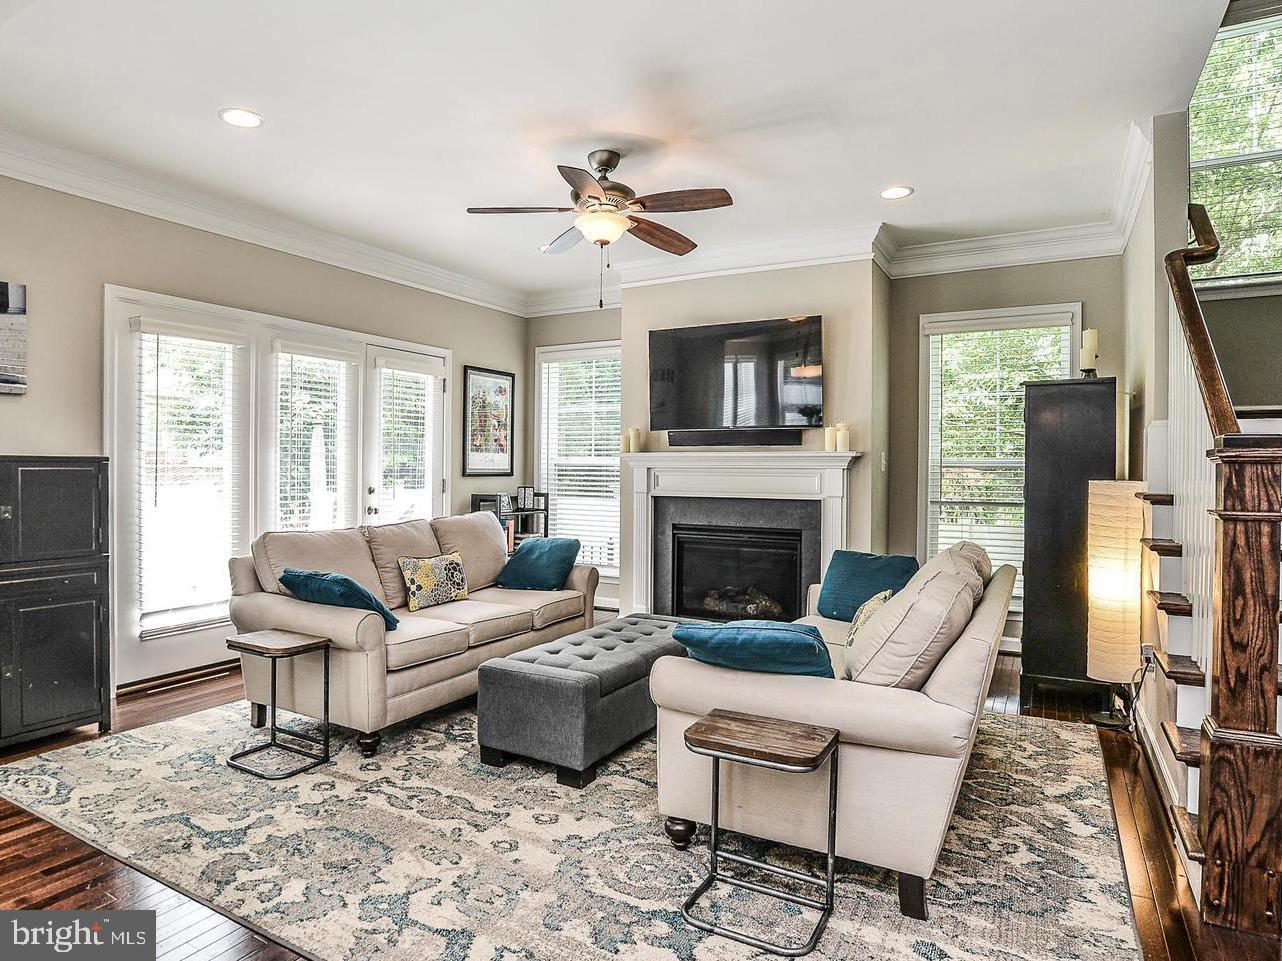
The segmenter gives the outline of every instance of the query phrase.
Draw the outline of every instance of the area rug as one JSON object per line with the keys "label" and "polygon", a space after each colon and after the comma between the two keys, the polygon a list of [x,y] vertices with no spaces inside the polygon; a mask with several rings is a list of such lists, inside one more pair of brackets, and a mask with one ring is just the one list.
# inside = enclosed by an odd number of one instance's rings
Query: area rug
{"label": "area rug", "polygon": [[[601,766],[599,778],[583,791],[559,786],[549,768],[517,761],[500,770],[479,764],[474,715],[469,709],[431,715],[387,732],[379,756],[366,761],[341,737],[335,763],[290,780],[269,782],[227,769],[223,760],[252,736],[242,702],[0,766],[0,794],[112,855],[308,956],[325,961],[446,959],[452,961],[565,961],[612,959],[720,961],[758,957],[753,949],[693,929],[682,920],[680,904],[706,871],[706,847],[677,852],[665,840],[655,805],[655,742],[644,737]],[[928,889],[930,920],[922,923],[900,916],[892,875],[842,861],[837,909],[814,959],[1124,959],[1139,957],[1097,737],[1089,726],[986,714],[941,861]],[[804,941],[812,914],[744,891],[718,887],[709,901],[711,914],[774,939]],[[817,871],[820,858],[787,848],[740,840],[754,854]]]}

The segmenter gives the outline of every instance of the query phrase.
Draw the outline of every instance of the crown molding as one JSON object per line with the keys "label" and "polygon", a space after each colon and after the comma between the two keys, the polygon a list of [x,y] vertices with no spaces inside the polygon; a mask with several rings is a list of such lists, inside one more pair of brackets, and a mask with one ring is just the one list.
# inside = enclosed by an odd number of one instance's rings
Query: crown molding
{"label": "crown molding", "polygon": [[473,304],[523,316],[527,298],[522,291],[443,269],[429,263],[273,214],[263,209],[131,170],[122,165],[0,128],[0,175],[334,266]]}
{"label": "crown molding", "polygon": [[1122,171],[1115,194],[1110,222],[1122,238],[1122,250],[1129,242],[1130,236],[1136,222],[1147,184],[1151,175],[1153,160],[1153,150],[1151,132],[1147,132],[1138,124],[1132,123],[1129,130]]}
{"label": "crown molding", "polygon": [[[554,315],[617,309],[622,306],[620,286],[617,277],[610,277],[616,271],[608,271],[603,291],[597,284],[532,292],[526,297],[524,316],[532,318]],[[604,309],[597,306],[604,299]]]}

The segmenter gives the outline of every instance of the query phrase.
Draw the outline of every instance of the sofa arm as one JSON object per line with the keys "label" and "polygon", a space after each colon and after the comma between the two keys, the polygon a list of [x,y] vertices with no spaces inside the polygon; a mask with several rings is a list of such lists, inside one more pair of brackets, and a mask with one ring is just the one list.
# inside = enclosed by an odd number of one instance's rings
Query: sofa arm
{"label": "sofa arm", "polygon": [[702,717],[716,708],[836,728],[842,742],[943,757],[965,756],[973,728],[973,715],[934,701],[919,691],[878,686],[839,679],[739,671],[714,666],[683,657],[667,656],[657,659],[650,677],[650,694],[656,706]]}
{"label": "sofa arm", "polygon": [[239,633],[276,629],[327,637],[335,648],[366,651],[376,650],[385,644],[385,630],[382,616],[372,611],[305,602],[291,597],[259,591],[251,594],[235,595],[230,599],[230,617]]}
{"label": "sofa arm", "polygon": [[592,612],[594,608],[595,595],[599,582],[599,570],[593,566],[583,565],[574,565],[564,584],[562,589],[578,591],[585,596],[584,613],[588,626],[591,626]]}
{"label": "sofa arm", "polygon": [[818,605],[822,584],[818,583],[809,585],[807,593],[806,616],[815,616],[819,614]]}

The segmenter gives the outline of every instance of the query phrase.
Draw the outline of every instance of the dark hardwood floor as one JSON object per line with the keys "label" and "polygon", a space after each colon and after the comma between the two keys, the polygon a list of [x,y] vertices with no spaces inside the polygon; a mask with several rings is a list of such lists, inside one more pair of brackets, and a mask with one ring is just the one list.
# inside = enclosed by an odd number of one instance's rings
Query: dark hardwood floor
{"label": "dark hardwood floor", "polygon": [[[0,799],[0,909],[144,909],[157,911],[158,959],[165,961],[287,961],[299,955],[81,842],[43,820]],[[1173,850],[1155,791],[1134,742],[1126,735],[1102,731],[1100,736],[1144,961],[1277,961],[1282,958],[1278,944],[1202,925]],[[120,731],[170,719],[242,698],[239,670],[234,667],[193,681],[161,683],[123,695],[114,707],[114,729]],[[1029,714],[1084,724],[1095,705],[1065,691],[1039,687],[1028,709]],[[1001,656],[985,704],[987,710],[1011,714],[1019,713],[1019,658]],[[86,728],[64,737],[23,745],[21,750],[0,753],[0,763],[97,737],[96,728]]]}

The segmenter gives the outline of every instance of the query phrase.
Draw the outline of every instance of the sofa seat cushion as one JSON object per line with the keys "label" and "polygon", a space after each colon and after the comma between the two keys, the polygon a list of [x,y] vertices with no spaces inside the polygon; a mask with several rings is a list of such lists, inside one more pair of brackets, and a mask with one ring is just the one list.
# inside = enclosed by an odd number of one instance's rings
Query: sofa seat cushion
{"label": "sofa seat cushion", "polygon": [[475,646],[530,631],[534,625],[532,611],[508,605],[473,599],[469,599],[450,602],[424,609],[421,613],[426,616],[466,626],[469,634],[469,646]]}
{"label": "sofa seat cushion", "polygon": [[495,514],[488,511],[480,511],[469,514],[436,518],[430,522],[440,547],[440,553],[459,553],[462,557],[470,592],[494,585],[508,560],[506,535]]}
{"label": "sofa seat cushion", "polygon": [[499,587],[491,587],[472,593],[469,598],[531,611],[533,619],[533,628],[538,629],[584,613],[584,598],[582,592],[570,590],[552,590],[548,591],[507,589]]}
{"label": "sofa seat cushion", "polygon": [[398,630],[386,634],[387,670],[396,670],[425,663],[465,651],[469,645],[469,633],[465,625],[411,612],[406,608],[400,608],[393,612],[401,619]]}
{"label": "sofa seat cushion", "polygon": [[393,608],[407,606],[406,586],[398,561],[401,556],[420,557],[435,557],[442,553],[429,520],[422,519],[362,528],[388,604]]}
{"label": "sofa seat cushion", "polygon": [[364,535],[357,527],[326,531],[303,531],[265,532],[252,541],[251,550],[257,574],[263,590],[278,594],[289,594],[278,579],[287,567],[334,573],[348,576],[386,603],[387,598]]}

